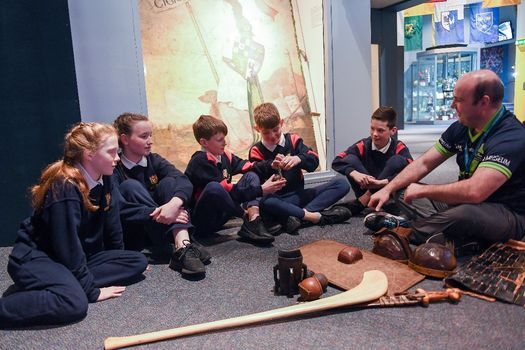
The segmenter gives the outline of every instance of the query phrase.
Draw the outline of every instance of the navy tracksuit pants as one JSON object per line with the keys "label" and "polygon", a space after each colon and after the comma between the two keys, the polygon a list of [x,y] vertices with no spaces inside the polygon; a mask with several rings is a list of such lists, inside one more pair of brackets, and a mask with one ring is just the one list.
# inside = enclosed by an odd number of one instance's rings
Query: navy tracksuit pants
{"label": "navy tracksuit pants", "polygon": [[[209,235],[220,230],[225,223],[232,217],[241,217],[245,214],[241,204],[234,201],[228,192],[217,182],[210,182],[205,187],[196,203],[192,212],[192,222],[195,227],[195,235],[200,236],[204,236]],[[248,172],[242,176],[238,183],[239,186],[244,187],[249,185],[255,187],[260,185],[259,177],[254,172]],[[246,203],[247,207],[259,205],[259,199],[254,199]]]}
{"label": "navy tracksuit pants", "polygon": [[[88,309],[88,300],[85,292],[73,274],[63,265],[52,260],[47,254],[24,243],[16,243],[9,258],[8,267],[8,272],[15,283],[16,291],[0,299],[0,329],[28,326],[64,324],[78,321],[85,317]],[[97,253],[87,259],[87,265],[94,278],[95,287],[102,287],[127,283],[139,278],[147,266],[147,260],[141,253],[123,250],[110,250]]]}
{"label": "navy tracksuit pants", "polygon": [[275,194],[264,197],[261,201],[261,210],[265,213],[285,219],[289,216],[293,216],[302,219],[304,216],[303,208],[311,212],[317,212],[327,208],[334,204],[348,193],[350,188],[347,180],[342,177],[338,177],[325,184],[312,188],[303,189],[282,194]]}
{"label": "navy tracksuit pants", "polygon": [[120,210],[124,235],[124,241],[126,249],[128,249],[140,251],[150,244],[162,252],[162,248],[173,242],[173,237],[172,233],[173,229],[190,228],[192,227],[191,223],[185,224],[178,223],[166,225],[155,222],[149,215],[160,205],[167,203],[172,199],[175,192],[175,182],[173,178],[166,177],[159,182],[152,196],[148,191],[139,181],[132,179],[128,179],[124,181],[119,185],[119,189],[125,201],[121,206]]}

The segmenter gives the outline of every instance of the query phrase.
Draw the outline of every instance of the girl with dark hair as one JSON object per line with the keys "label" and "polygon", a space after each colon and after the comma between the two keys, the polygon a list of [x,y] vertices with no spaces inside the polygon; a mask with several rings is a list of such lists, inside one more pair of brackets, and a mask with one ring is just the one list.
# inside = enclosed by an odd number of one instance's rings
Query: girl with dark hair
{"label": "girl with dark hair", "polygon": [[152,125],[145,115],[130,113],[123,113],[113,122],[118,133],[121,150],[120,158],[114,176],[119,185],[121,193],[125,200],[122,209],[121,216],[125,234],[124,240],[127,248],[139,251],[149,246],[155,259],[162,259],[163,255],[171,255],[169,267],[186,275],[205,275],[205,264],[210,263],[211,255],[204,247],[194,242],[190,242],[189,231],[192,227],[187,209],[193,190],[193,186],[189,179],[170,162],[158,154],[151,152],[152,140]]}

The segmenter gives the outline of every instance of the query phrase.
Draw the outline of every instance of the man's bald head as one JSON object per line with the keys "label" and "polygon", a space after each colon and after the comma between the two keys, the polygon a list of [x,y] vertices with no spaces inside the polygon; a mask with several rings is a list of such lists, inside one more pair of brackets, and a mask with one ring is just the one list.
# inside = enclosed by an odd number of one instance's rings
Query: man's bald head
{"label": "man's bald head", "polygon": [[497,74],[490,70],[477,70],[466,74],[461,77],[458,83],[462,82],[469,86],[472,90],[473,103],[476,104],[486,95],[490,98],[490,104],[493,106],[498,106],[502,103],[504,95],[504,86],[501,80],[497,75]]}

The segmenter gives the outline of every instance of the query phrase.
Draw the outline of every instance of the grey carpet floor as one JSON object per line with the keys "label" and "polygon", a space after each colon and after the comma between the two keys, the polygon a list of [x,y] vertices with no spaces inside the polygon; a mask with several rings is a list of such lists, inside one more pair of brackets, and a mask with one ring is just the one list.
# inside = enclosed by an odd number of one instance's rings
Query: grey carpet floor
{"label": "grey carpet floor", "polygon": [[[101,349],[105,337],[131,335],[245,315],[295,304],[296,300],[281,296],[274,296],[272,292],[273,282],[272,268],[277,263],[277,249],[297,247],[321,238],[335,240],[365,249],[371,249],[372,244],[369,236],[363,236],[362,217],[354,217],[344,224],[321,228],[315,227],[301,229],[299,236],[279,235],[273,246],[266,248],[257,247],[236,240],[237,227],[223,231],[224,241],[209,247],[213,255],[213,262],[207,266],[206,278],[196,281],[186,280],[165,265],[152,265],[144,280],[128,288],[122,297],[90,305],[88,315],[82,322],[66,326],[38,329],[0,331],[0,349]],[[324,348],[328,349],[409,348],[433,349],[438,348],[523,349],[525,342],[525,310],[521,307],[498,302],[492,303],[464,296],[458,304],[436,303],[426,308],[418,306],[368,309],[351,309],[324,312],[309,316],[161,342],[137,348],[160,349],[273,349]],[[417,285],[427,290],[438,290],[442,288],[441,280],[425,280]],[[0,273],[0,291],[4,291],[12,282],[3,269]],[[9,248],[0,248],[0,266],[6,266]],[[330,286],[327,295],[333,295],[341,291]]]}

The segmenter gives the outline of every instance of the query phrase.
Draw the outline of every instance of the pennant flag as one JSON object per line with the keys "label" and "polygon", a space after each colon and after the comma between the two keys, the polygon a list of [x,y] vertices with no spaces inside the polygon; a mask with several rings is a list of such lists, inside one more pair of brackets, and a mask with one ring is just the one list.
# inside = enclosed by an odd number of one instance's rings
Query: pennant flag
{"label": "pennant flag", "polygon": [[492,43],[498,41],[499,9],[497,8],[482,8],[481,3],[479,3],[470,5],[470,43]]}
{"label": "pennant flag", "polygon": [[506,6],[517,5],[521,4],[521,0],[483,0],[483,4],[482,7],[485,8],[501,7]]}
{"label": "pennant flag", "polygon": [[434,8],[434,4],[432,3],[424,3],[407,9],[403,11],[403,15],[406,17],[423,15],[434,14],[435,9]]}
{"label": "pennant flag", "polygon": [[464,43],[464,20],[463,13],[460,13],[461,17],[459,15],[457,10],[446,10],[438,12],[436,8],[436,13],[434,16],[435,42],[436,45],[443,45],[460,43]]}
{"label": "pennant flag", "polygon": [[420,50],[422,49],[422,25],[423,23],[422,16],[414,16],[410,17],[404,17],[404,43],[405,51],[409,51]]}

